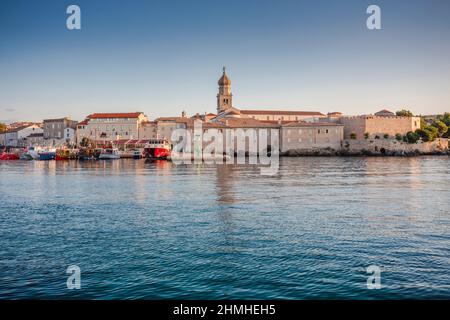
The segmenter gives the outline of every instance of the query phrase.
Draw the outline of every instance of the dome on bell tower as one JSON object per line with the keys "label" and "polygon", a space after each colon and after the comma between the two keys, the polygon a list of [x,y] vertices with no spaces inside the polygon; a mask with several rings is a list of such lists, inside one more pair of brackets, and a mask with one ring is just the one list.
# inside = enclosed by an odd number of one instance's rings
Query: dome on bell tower
{"label": "dome on bell tower", "polygon": [[219,79],[218,84],[220,86],[229,86],[231,85],[231,81],[226,74],[225,67],[223,69],[223,74],[221,78]]}

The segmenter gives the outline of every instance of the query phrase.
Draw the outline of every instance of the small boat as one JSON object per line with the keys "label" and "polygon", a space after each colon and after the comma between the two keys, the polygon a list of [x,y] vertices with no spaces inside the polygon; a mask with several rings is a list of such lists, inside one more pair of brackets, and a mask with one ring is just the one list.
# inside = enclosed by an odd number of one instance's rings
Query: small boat
{"label": "small boat", "polygon": [[120,158],[133,158],[134,156],[134,150],[130,149],[125,150],[119,151]]}
{"label": "small boat", "polygon": [[56,152],[52,151],[41,151],[43,152],[39,152],[39,160],[43,161],[54,160],[56,156]]}
{"label": "small boat", "polygon": [[0,155],[0,160],[19,160],[20,158],[20,156],[18,154],[14,153],[6,153],[6,152]]}
{"label": "small boat", "polygon": [[133,152],[133,159],[141,159],[143,157],[142,152],[140,149],[135,149]]}
{"label": "small boat", "polygon": [[107,149],[103,149],[99,156],[99,159],[102,160],[109,160],[120,159],[120,155],[119,154],[118,149],[114,148],[105,148]]}
{"label": "small boat", "polygon": [[39,153],[38,148],[32,147],[28,147],[28,149],[27,154],[32,157],[31,158],[35,160],[39,160],[40,156],[39,158]]}
{"label": "small boat", "polygon": [[145,145],[144,150],[144,157],[148,159],[167,159],[170,155],[171,150],[171,146],[167,140],[163,139],[152,139]]}
{"label": "small boat", "polygon": [[27,152],[28,153],[24,153],[20,155],[20,160],[33,160],[33,157]]}
{"label": "small boat", "polygon": [[71,149],[63,148],[61,149],[57,149],[56,151],[56,155],[55,160],[59,161],[61,160],[65,160],[76,159],[78,155],[79,150],[77,149]]}

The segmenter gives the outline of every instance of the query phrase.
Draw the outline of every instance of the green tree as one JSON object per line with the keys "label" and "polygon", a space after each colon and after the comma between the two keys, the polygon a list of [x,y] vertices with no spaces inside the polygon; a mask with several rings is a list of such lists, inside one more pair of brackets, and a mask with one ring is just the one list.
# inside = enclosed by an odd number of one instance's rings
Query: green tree
{"label": "green tree", "polygon": [[399,133],[398,132],[395,136],[395,139],[398,141],[402,141],[403,139],[402,135]]}
{"label": "green tree", "polygon": [[404,109],[401,110],[396,112],[396,115],[399,116],[412,117],[414,116],[412,112],[408,110]]}
{"label": "green tree", "polygon": [[439,137],[441,137],[445,134],[446,134],[448,130],[448,126],[442,121],[438,120],[433,124],[434,125],[432,126],[437,128],[437,133]]}
{"label": "green tree", "polygon": [[450,126],[450,113],[445,112],[441,119],[442,123],[443,121],[449,128]]}
{"label": "green tree", "polygon": [[406,141],[411,144],[417,143],[420,138],[420,135],[416,132],[411,132],[411,131],[406,134]]}
{"label": "green tree", "polygon": [[422,140],[426,142],[433,141],[437,138],[438,134],[438,130],[436,127],[432,126],[428,126],[423,129],[420,129],[416,130],[416,132],[422,139]]}
{"label": "green tree", "polygon": [[421,117],[420,122],[420,129],[422,129],[422,130],[426,128],[428,125],[428,124],[424,117]]}
{"label": "green tree", "polygon": [[350,139],[354,139],[353,140],[357,138],[356,133],[352,132],[350,135]]}

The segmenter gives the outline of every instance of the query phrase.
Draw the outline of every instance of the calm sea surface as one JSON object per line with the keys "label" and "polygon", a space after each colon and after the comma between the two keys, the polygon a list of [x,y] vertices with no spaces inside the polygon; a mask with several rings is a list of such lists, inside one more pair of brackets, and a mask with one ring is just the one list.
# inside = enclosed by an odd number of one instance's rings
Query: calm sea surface
{"label": "calm sea surface", "polygon": [[[261,176],[259,168],[248,165],[188,165],[177,166],[169,162],[147,163],[143,160],[128,160],[85,162],[0,161],[0,299],[39,298],[144,299],[295,299],[330,298],[361,299],[450,298],[450,160],[447,156],[407,158],[282,158],[278,176]],[[366,268],[371,265],[381,266],[382,290],[368,290]],[[70,264],[81,267],[81,290],[68,290],[66,269]]]}

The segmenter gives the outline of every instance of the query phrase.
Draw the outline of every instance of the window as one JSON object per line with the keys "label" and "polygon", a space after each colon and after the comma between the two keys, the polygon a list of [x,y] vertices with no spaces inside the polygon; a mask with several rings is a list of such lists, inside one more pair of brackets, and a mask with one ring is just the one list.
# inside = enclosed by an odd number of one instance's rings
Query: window
{"label": "window", "polygon": [[328,135],[329,132],[327,128],[326,132]]}
{"label": "window", "polygon": [[318,134],[320,134],[320,128],[318,131]]}
{"label": "window", "polygon": [[267,116],[267,120],[270,120],[270,118],[271,117]]}

